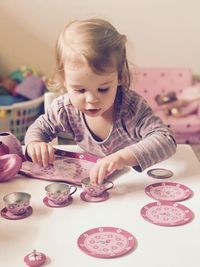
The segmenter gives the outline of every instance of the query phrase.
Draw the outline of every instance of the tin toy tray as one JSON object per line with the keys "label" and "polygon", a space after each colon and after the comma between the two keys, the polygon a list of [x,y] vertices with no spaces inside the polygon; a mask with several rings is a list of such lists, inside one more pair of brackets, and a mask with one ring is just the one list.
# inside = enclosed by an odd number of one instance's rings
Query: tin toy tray
{"label": "tin toy tray", "polygon": [[87,153],[81,153],[59,150],[61,149],[55,149],[55,159],[54,164],[47,167],[43,167],[35,163],[28,161],[23,162],[22,166],[19,172],[21,174],[29,177],[47,180],[52,181],[60,181],[72,183],[77,185],[81,185],[81,180],[84,178],[89,176],[89,172],[99,158]]}

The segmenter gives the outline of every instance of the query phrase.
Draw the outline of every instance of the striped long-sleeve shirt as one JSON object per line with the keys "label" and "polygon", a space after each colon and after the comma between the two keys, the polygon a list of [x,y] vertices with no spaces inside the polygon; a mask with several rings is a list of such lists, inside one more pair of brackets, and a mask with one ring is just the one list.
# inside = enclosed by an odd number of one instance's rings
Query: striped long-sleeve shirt
{"label": "striped long-sleeve shirt", "polygon": [[70,132],[73,136],[75,142],[83,149],[87,152],[94,154],[101,157],[108,155],[128,146],[132,151],[137,160],[139,165],[134,167],[136,170],[141,171],[161,161],[166,159],[176,152],[176,144],[171,132],[166,125],[164,125],[160,118],[156,116],[143,98],[135,92],[124,88],[118,89],[115,101],[114,114],[114,119],[111,131],[105,140],[97,140],[88,128],[85,122],[83,114],[73,107],[69,99],[67,94],[60,96],[53,101],[46,114],[40,116],[29,128],[25,137],[25,143],[26,145],[33,141],[40,141],[49,142],[61,132]]}

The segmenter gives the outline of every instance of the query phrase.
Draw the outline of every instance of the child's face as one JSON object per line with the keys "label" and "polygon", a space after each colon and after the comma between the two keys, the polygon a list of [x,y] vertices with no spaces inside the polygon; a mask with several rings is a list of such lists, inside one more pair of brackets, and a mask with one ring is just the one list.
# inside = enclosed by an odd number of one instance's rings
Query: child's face
{"label": "child's face", "polygon": [[88,66],[82,66],[75,68],[65,68],[65,85],[67,89],[69,97],[74,107],[88,116],[94,117],[108,115],[112,110],[116,95],[118,83],[118,72],[116,71],[111,72],[104,74],[97,74],[92,71]]}

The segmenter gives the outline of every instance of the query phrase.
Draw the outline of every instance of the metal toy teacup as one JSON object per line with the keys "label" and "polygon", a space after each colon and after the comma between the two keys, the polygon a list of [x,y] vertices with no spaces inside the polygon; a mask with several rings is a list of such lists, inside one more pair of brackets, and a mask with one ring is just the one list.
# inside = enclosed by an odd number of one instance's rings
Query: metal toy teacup
{"label": "metal toy teacup", "polygon": [[3,197],[3,200],[8,211],[14,215],[20,215],[24,214],[27,210],[30,204],[31,195],[27,193],[23,192],[14,192],[9,194],[8,194]]}
{"label": "metal toy teacup", "polygon": [[[76,186],[67,184],[65,183],[51,183],[45,187],[47,198],[53,202],[53,203],[57,205],[65,203],[70,197],[70,196],[76,192],[77,188]],[[72,190],[74,187],[74,189],[71,193],[71,188]]]}
{"label": "metal toy teacup", "polygon": [[105,192],[113,188],[114,185],[112,181],[105,181],[101,184],[94,184],[90,182],[90,178],[88,177],[81,180],[81,184],[83,189],[86,194],[92,197],[97,197],[101,195]]}

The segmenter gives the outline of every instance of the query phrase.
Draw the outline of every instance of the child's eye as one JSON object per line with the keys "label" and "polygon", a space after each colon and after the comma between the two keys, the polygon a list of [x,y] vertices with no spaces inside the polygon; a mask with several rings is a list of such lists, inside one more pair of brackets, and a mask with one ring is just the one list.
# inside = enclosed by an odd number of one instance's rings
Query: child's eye
{"label": "child's eye", "polygon": [[108,88],[98,88],[98,91],[103,93],[108,91],[110,89]]}
{"label": "child's eye", "polygon": [[81,89],[74,90],[78,93],[84,93],[85,91],[85,89],[83,88]]}

